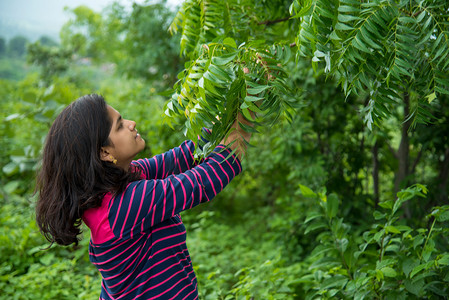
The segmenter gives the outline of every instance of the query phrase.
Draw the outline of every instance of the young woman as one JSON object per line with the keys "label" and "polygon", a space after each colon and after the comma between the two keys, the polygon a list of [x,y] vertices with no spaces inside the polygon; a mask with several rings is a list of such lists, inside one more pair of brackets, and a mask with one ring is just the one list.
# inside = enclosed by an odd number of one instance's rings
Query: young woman
{"label": "young woman", "polygon": [[[134,121],[124,119],[116,110],[106,104],[101,96],[93,94],[81,97],[64,109],[51,126],[43,151],[42,168],[38,177],[39,194],[36,211],[37,222],[42,233],[50,242],[64,245],[77,244],[82,219],[91,230],[89,250],[90,261],[101,271],[102,279],[100,299],[197,299],[197,282],[186,245],[186,232],[179,213],[211,199],[241,172],[240,159],[234,156],[225,159],[234,148],[239,158],[245,150],[241,139],[249,140],[250,135],[234,125],[236,129],[202,163],[196,164],[192,154],[196,145],[191,141],[186,141],[176,148],[152,158],[133,161],[134,156],[144,149],[145,142],[138,132]],[[229,147],[224,146],[235,140]]]}

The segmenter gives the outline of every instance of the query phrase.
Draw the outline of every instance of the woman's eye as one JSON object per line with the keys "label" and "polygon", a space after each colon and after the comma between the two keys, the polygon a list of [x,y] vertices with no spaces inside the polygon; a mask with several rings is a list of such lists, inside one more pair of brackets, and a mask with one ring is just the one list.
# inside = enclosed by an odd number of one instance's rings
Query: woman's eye
{"label": "woman's eye", "polygon": [[124,128],[123,127],[123,123],[120,123],[118,129]]}

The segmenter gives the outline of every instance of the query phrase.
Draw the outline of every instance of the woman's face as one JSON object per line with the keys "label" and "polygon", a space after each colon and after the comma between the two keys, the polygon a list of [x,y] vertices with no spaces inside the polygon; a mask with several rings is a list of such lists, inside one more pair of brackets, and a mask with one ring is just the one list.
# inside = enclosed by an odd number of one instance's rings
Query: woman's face
{"label": "woman's face", "polygon": [[100,155],[102,160],[111,162],[115,159],[117,160],[116,164],[126,170],[127,170],[132,160],[139,152],[143,150],[145,146],[145,142],[137,132],[136,128],[136,124],[134,121],[123,119],[120,114],[115,109],[108,105],[108,114],[112,124],[112,126],[109,134],[109,138],[111,145],[104,147],[102,147]]}

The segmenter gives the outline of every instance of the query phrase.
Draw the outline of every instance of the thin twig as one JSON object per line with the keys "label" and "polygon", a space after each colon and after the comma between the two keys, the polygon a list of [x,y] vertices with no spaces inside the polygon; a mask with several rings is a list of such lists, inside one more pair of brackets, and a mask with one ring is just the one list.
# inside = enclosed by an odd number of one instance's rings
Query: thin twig
{"label": "thin twig", "polygon": [[269,20],[257,23],[259,24],[257,25],[267,25],[267,26],[278,23],[282,22],[287,21],[290,19],[290,16],[287,17],[275,20]]}

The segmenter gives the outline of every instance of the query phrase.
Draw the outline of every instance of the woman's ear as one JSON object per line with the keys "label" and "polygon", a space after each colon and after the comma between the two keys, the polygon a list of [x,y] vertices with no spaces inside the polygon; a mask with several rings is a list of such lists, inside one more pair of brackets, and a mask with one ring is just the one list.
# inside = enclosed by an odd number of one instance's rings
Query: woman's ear
{"label": "woman's ear", "polygon": [[114,159],[110,154],[108,150],[106,150],[103,146],[100,151],[100,159],[103,161],[109,162],[113,162],[113,158]]}

